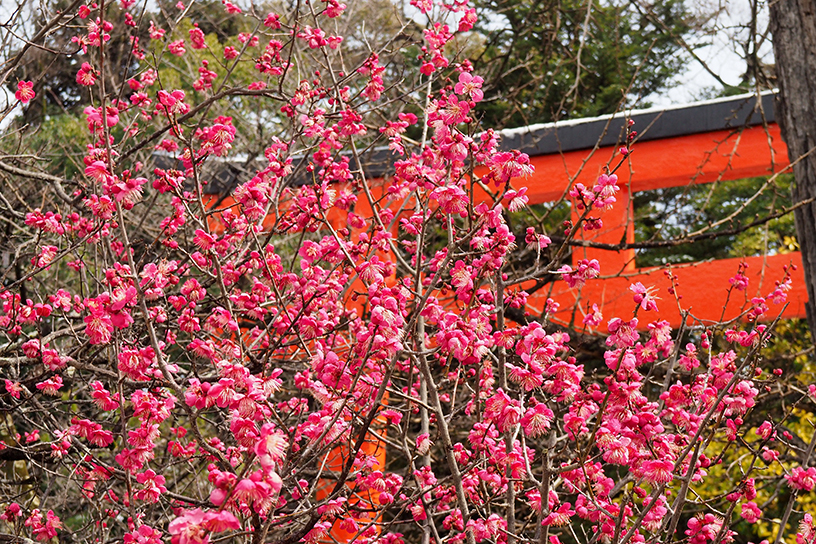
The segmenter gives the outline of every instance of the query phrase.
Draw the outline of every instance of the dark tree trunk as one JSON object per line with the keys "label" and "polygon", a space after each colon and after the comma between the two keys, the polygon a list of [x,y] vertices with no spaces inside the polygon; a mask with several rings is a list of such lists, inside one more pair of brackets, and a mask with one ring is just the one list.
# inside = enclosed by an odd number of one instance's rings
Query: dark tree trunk
{"label": "dark tree trunk", "polygon": [[[772,0],[770,4],[770,20],[779,90],[776,115],[791,163],[809,152],[816,144],[816,0]],[[816,342],[816,202],[797,208],[795,212],[795,221],[803,260],[808,299],[806,308],[812,339]],[[794,203],[816,197],[816,150],[793,167],[795,179],[793,194]]]}

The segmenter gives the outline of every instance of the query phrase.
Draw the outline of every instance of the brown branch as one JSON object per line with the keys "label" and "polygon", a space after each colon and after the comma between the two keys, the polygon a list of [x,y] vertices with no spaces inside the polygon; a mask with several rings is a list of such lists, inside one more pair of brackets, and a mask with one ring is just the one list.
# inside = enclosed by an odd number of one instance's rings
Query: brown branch
{"label": "brown branch", "polygon": [[71,198],[65,191],[62,185],[63,181],[71,181],[42,172],[21,169],[10,165],[0,161],[0,169],[9,174],[45,182],[53,185],[56,194],[65,202],[75,207],[80,208],[79,203],[79,199]]}
{"label": "brown branch", "polygon": [[31,40],[27,41],[21,50],[14,57],[3,64],[4,73],[0,77],[0,87],[4,84],[9,75],[20,61],[28,50],[38,42],[47,36],[47,35],[67,14],[71,14],[84,0],[75,0],[63,10],[59,11],[56,15],[43,26]]}
{"label": "brown branch", "polygon": [[126,159],[150,143],[158,139],[175,126],[193,117],[202,111],[207,109],[214,103],[223,98],[229,96],[264,96],[278,100],[283,100],[283,98],[273,94],[266,90],[261,90],[255,91],[249,90],[244,87],[234,87],[215,94],[177,119],[172,123],[160,128],[149,137],[136,144],[121,155],[120,160]]}
{"label": "brown branch", "polygon": [[584,247],[616,251],[631,249],[642,249],[666,247],[675,247],[692,243],[703,240],[713,239],[718,237],[735,235],[764,224],[774,219],[784,216],[801,207],[816,201],[816,197],[812,197],[764,217],[753,221],[743,226],[725,230],[672,239],[668,240],[611,244],[573,239],[565,241],[562,237],[551,237],[554,242],[565,243],[570,246]]}

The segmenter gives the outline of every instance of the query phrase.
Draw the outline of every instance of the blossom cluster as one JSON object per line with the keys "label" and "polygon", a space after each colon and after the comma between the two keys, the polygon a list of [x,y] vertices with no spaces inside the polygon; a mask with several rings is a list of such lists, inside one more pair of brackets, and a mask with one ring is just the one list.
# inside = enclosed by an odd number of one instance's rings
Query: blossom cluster
{"label": "blossom cluster", "polygon": [[[778,432],[784,415],[751,428],[751,414],[777,377],[758,357],[770,335],[771,306],[784,303],[792,281],[787,271],[768,296],[751,298],[745,321],[678,332],[660,317],[655,289],[635,282],[630,288],[632,315],[603,317],[595,301],[584,322],[604,335],[593,357],[581,356],[578,335],[547,320],[557,304],[543,296],[541,320],[524,312],[534,305],[528,281],[509,272],[521,241],[536,254],[536,275],[578,289],[602,274],[596,259],[538,262],[553,239],[538,226],[517,232],[512,219],[531,202],[524,185],[535,170],[529,155],[503,147],[499,132],[475,130],[485,81],[451,52],[476,21],[476,10],[465,1],[410,0],[428,19],[416,59],[427,90],[418,107],[392,112],[395,79],[383,52],[368,51],[350,71],[340,55],[349,40],[333,33],[348,7],[336,0],[313,1],[307,13],[260,15],[224,0],[222,16],[254,24],[227,46],[194,22],[186,29],[150,21],[144,46],[173,58],[145,54],[134,31],[129,42],[138,65],[118,94],[102,94],[110,66],[100,62],[114,33],[137,27],[134,2],[80,6],[76,82],[100,98],[84,109],[86,147],[70,210],[48,203],[27,212],[22,228],[33,234],[27,277],[0,289],[0,326],[4,339],[2,408],[16,417],[1,447],[33,473],[46,465],[61,493],[25,488],[22,499],[3,494],[3,520],[21,534],[46,543],[68,530],[84,531],[88,542],[203,544],[215,540],[303,542],[409,542],[421,532],[445,542],[508,542],[521,536],[555,544],[573,539],[579,526],[589,542],[642,543],[681,534],[696,544],[733,541],[732,524],[763,520],[755,473],[771,466],[795,493],[814,490],[816,469],[781,458],[794,439]],[[228,102],[273,100],[280,132],[268,137],[223,199],[207,189],[221,163],[253,137]],[[703,484],[722,459],[715,447],[744,448],[752,463],[722,498],[729,512],[696,510],[677,528],[690,489]],[[575,184],[568,193],[581,217],[571,229],[597,229],[616,202],[617,176],[605,171],[591,187]],[[387,178],[373,180],[361,164],[362,149],[381,144],[391,157]],[[189,83],[165,88],[167,63],[194,65]],[[22,105],[35,99],[32,82],[20,81],[16,97]],[[730,285],[741,292],[750,287],[741,265]],[[812,523],[798,537],[812,540]]]}

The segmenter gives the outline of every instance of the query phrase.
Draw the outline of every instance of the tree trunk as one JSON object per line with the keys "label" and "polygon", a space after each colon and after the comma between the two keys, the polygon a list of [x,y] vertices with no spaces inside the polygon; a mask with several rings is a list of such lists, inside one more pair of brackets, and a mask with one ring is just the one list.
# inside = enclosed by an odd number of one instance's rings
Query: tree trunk
{"label": "tree trunk", "polygon": [[[816,144],[816,2],[812,0],[775,0],[770,3],[770,21],[778,82],[780,92],[776,102],[776,118],[787,146],[791,163],[809,152]],[[812,339],[816,342],[816,202],[797,208],[795,212],[795,222],[801,251],[808,297],[806,308]],[[799,202],[816,196],[816,151],[794,165],[795,184],[793,190],[793,201]]]}

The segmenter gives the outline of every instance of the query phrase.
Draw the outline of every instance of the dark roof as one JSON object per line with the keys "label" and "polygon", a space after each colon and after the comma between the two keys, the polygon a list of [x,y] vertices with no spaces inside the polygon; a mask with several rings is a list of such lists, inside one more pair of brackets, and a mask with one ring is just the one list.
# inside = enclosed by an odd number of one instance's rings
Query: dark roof
{"label": "dark roof", "polygon": [[535,125],[502,131],[502,147],[506,149],[517,149],[532,156],[593,148],[600,141],[600,146],[611,146],[620,143],[624,126],[628,119],[632,119],[640,141],[661,139],[762,124],[764,118],[767,123],[774,123],[774,93],[765,91],[761,95],[762,111],[757,107],[757,96],[753,94],[735,96],[670,107],[658,107],[590,118]]}

